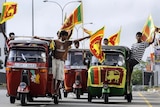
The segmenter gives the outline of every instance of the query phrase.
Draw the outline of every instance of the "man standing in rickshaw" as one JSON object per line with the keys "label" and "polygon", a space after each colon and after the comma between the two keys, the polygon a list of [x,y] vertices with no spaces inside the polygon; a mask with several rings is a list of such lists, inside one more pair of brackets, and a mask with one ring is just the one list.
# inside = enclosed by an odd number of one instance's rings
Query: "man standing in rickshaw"
{"label": "man standing in rickshaw", "polygon": [[51,44],[52,42],[54,46],[52,56],[53,54],[52,61],[52,72],[54,81],[53,86],[55,90],[54,93],[56,95],[60,94],[59,93],[59,87],[62,80],[63,82],[64,78],[64,63],[67,58],[68,49],[69,49],[72,44],[73,43],[77,43],[78,40],[78,42],[90,37],[90,36],[85,37],[72,41],[68,40],[68,32],[63,30],[64,31],[61,31],[59,35],[59,39],[58,40],[54,40],[54,41],[53,43],[51,39],[48,39],[42,38],[35,36],[34,38],[42,40],[49,41]]}

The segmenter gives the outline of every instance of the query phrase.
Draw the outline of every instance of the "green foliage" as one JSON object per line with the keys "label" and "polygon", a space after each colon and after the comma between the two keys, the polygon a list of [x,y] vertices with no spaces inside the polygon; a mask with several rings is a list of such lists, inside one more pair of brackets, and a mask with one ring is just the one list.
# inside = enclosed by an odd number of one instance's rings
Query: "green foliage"
{"label": "green foliage", "polygon": [[142,85],[142,71],[137,69],[137,70],[132,73],[132,84],[135,85]]}
{"label": "green foliage", "polygon": [[141,62],[139,63],[141,64],[136,65],[133,70],[132,77],[132,84],[135,85],[142,85],[142,78],[143,80],[142,75],[143,70],[144,71],[146,64],[147,63],[143,61]]}

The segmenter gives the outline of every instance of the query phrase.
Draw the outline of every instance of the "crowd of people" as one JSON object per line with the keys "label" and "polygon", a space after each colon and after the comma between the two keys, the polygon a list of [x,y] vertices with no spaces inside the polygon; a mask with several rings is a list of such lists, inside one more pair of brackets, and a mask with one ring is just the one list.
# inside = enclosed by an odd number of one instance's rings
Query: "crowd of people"
{"label": "crowd of people", "polygon": [[[52,60],[49,65],[51,74],[55,74],[53,76],[54,81],[53,86],[57,86],[53,88],[55,88],[55,92],[53,93],[58,94],[59,92],[59,86],[61,82],[64,78],[64,63],[67,58],[67,54],[69,49],[72,44],[74,44],[77,49],[79,46],[79,42],[85,39],[90,38],[91,35],[75,40],[72,41],[68,39],[71,37],[72,33],[72,30],[69,34],[67,31],[63,30],[57,32],[58,39],[56,40],[49,39],[43,38],[42,38],[35,36],[33,37],[36,39],[44,40],[50,42],[51,45],[51,42],[53,46],[55,46],[50,49],[51,54],[50,55],[50,56]],[[152,41],[148,42],[144,41],[142,41],[142,34],[141,32],[137,32],[136,35],[137,43],[134,43],[131,48],[131,54],[130,58],[128,62],[129,62],[129,67],[128,67],[131,73],[130,73],[129,77],[131,77],[131,74],[135,65],[136,65],[140,62],[142,58],[146,48],[150,46],[154,41],[157,30],[157,28],[154,33],[154,35]],[[15,36],[15,35],[12,31],[9,35],[9,39],[5,34],[4,36],[6,40],[7,45],[10,40],[14,40]],[[104,38],[103,42],[104,46],[107,46],[109,41],[108,40],[107,38]]]}

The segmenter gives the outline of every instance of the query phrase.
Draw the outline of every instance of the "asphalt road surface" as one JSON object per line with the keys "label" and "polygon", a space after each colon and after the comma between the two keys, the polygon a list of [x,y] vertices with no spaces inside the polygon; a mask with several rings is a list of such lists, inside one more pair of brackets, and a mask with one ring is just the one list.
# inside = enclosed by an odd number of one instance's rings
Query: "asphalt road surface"
{"label": "asphalt road surface", "polygon": [[[76,98],[75,94],[71,93],[69,93],[67,98],[64,98],[62,94],[62,99],[59,100],[59,104],[54,104],[53,100],[50,98],[34,98],[34,102],[28,102],[26,106],[31,107],[107,107],[105,106],[110,107],[160,107],[160,92],[156,92],[136,91],[134,92],[133,93],[133,99],[131,103],[128,103],[127,100],[124,100],[124,97],[109,97],[109,104],[104,104],[102,98],[93,99],[91,104],[87,99],[87,94],[86,92],[83,96],[82,94],[80,99],[76,99]],[[3,87],[3,89],[0,89],[0,107],[21,107],[20,102],[19,100],[16,100],[15,104],[10,104],[9,97],[6,97],[6,91]]]}

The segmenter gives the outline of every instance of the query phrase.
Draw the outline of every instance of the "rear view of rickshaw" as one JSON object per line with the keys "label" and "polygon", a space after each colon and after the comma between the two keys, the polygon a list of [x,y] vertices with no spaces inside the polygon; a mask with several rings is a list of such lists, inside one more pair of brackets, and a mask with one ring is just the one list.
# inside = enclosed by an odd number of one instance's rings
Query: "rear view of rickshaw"
{"label": "rear view of rickshaw", "polygon": [[[123,96],[128,100],[126,101],[131,102],[132,98],[132,93],[131,89],[132,89],[130,84],[129,82],[131,81],[127,81],[127,76],[129,72],[127,68],[127,62],[129,58],[130,54],[130,52],[129,48],[122,46],[107,46],[103,48],[103,52],[105,53],[105,59],[103,63],[99,63],[98,59],[94,56],[91,57],[90,63],[90,67],[88,71],[88,84],[87,82],[88,90],[88,101],[91,102],[93,98],[98,97],[98,98],[102,97],[104,99],[104,103],[109,103],[109,97],[118,96]],[[127,90],[127,85],[129,88],[129,90]]]}
{"label": "rear view of rickshaw", "polygon": [[[21,104],[22,105],[26,105],[28,100],[28,102],[33,101],[33,98],[40,97],[47,97],[49,96],[48,95],[52,95],[53,91],[52,84],[52,74],[49,74],[48,71],[48,51],[49,53],[48,46],[49,46],[48,42],[37,40],[13,40],[9,42],[10,47],[9,52],[6,64],[7,93],[10,98],[10,103],[15,103],[15,99],[20,100]],[[58,104],[58,100],[56,99],[54,99],[54,103]],[[53,96],[50,96],[49,97],[53,98]]]}
{"label": "rear view of rickshaw", "polygon": [[68,56],[66,62],[65,60],[64,76],[65,76],[64,79],[64,87],[63,91],[64,93],[64,97],[67,97],[68,93],[72,93],[71,92],[75,93],[77,99],[79,99],[82,94],[87,92],[87,73],[88,69],[86,65],[83,64],[83,61],[84,57],[88,56],[90,54],[89,50],[85,49],[70,49],[68,53]]}

